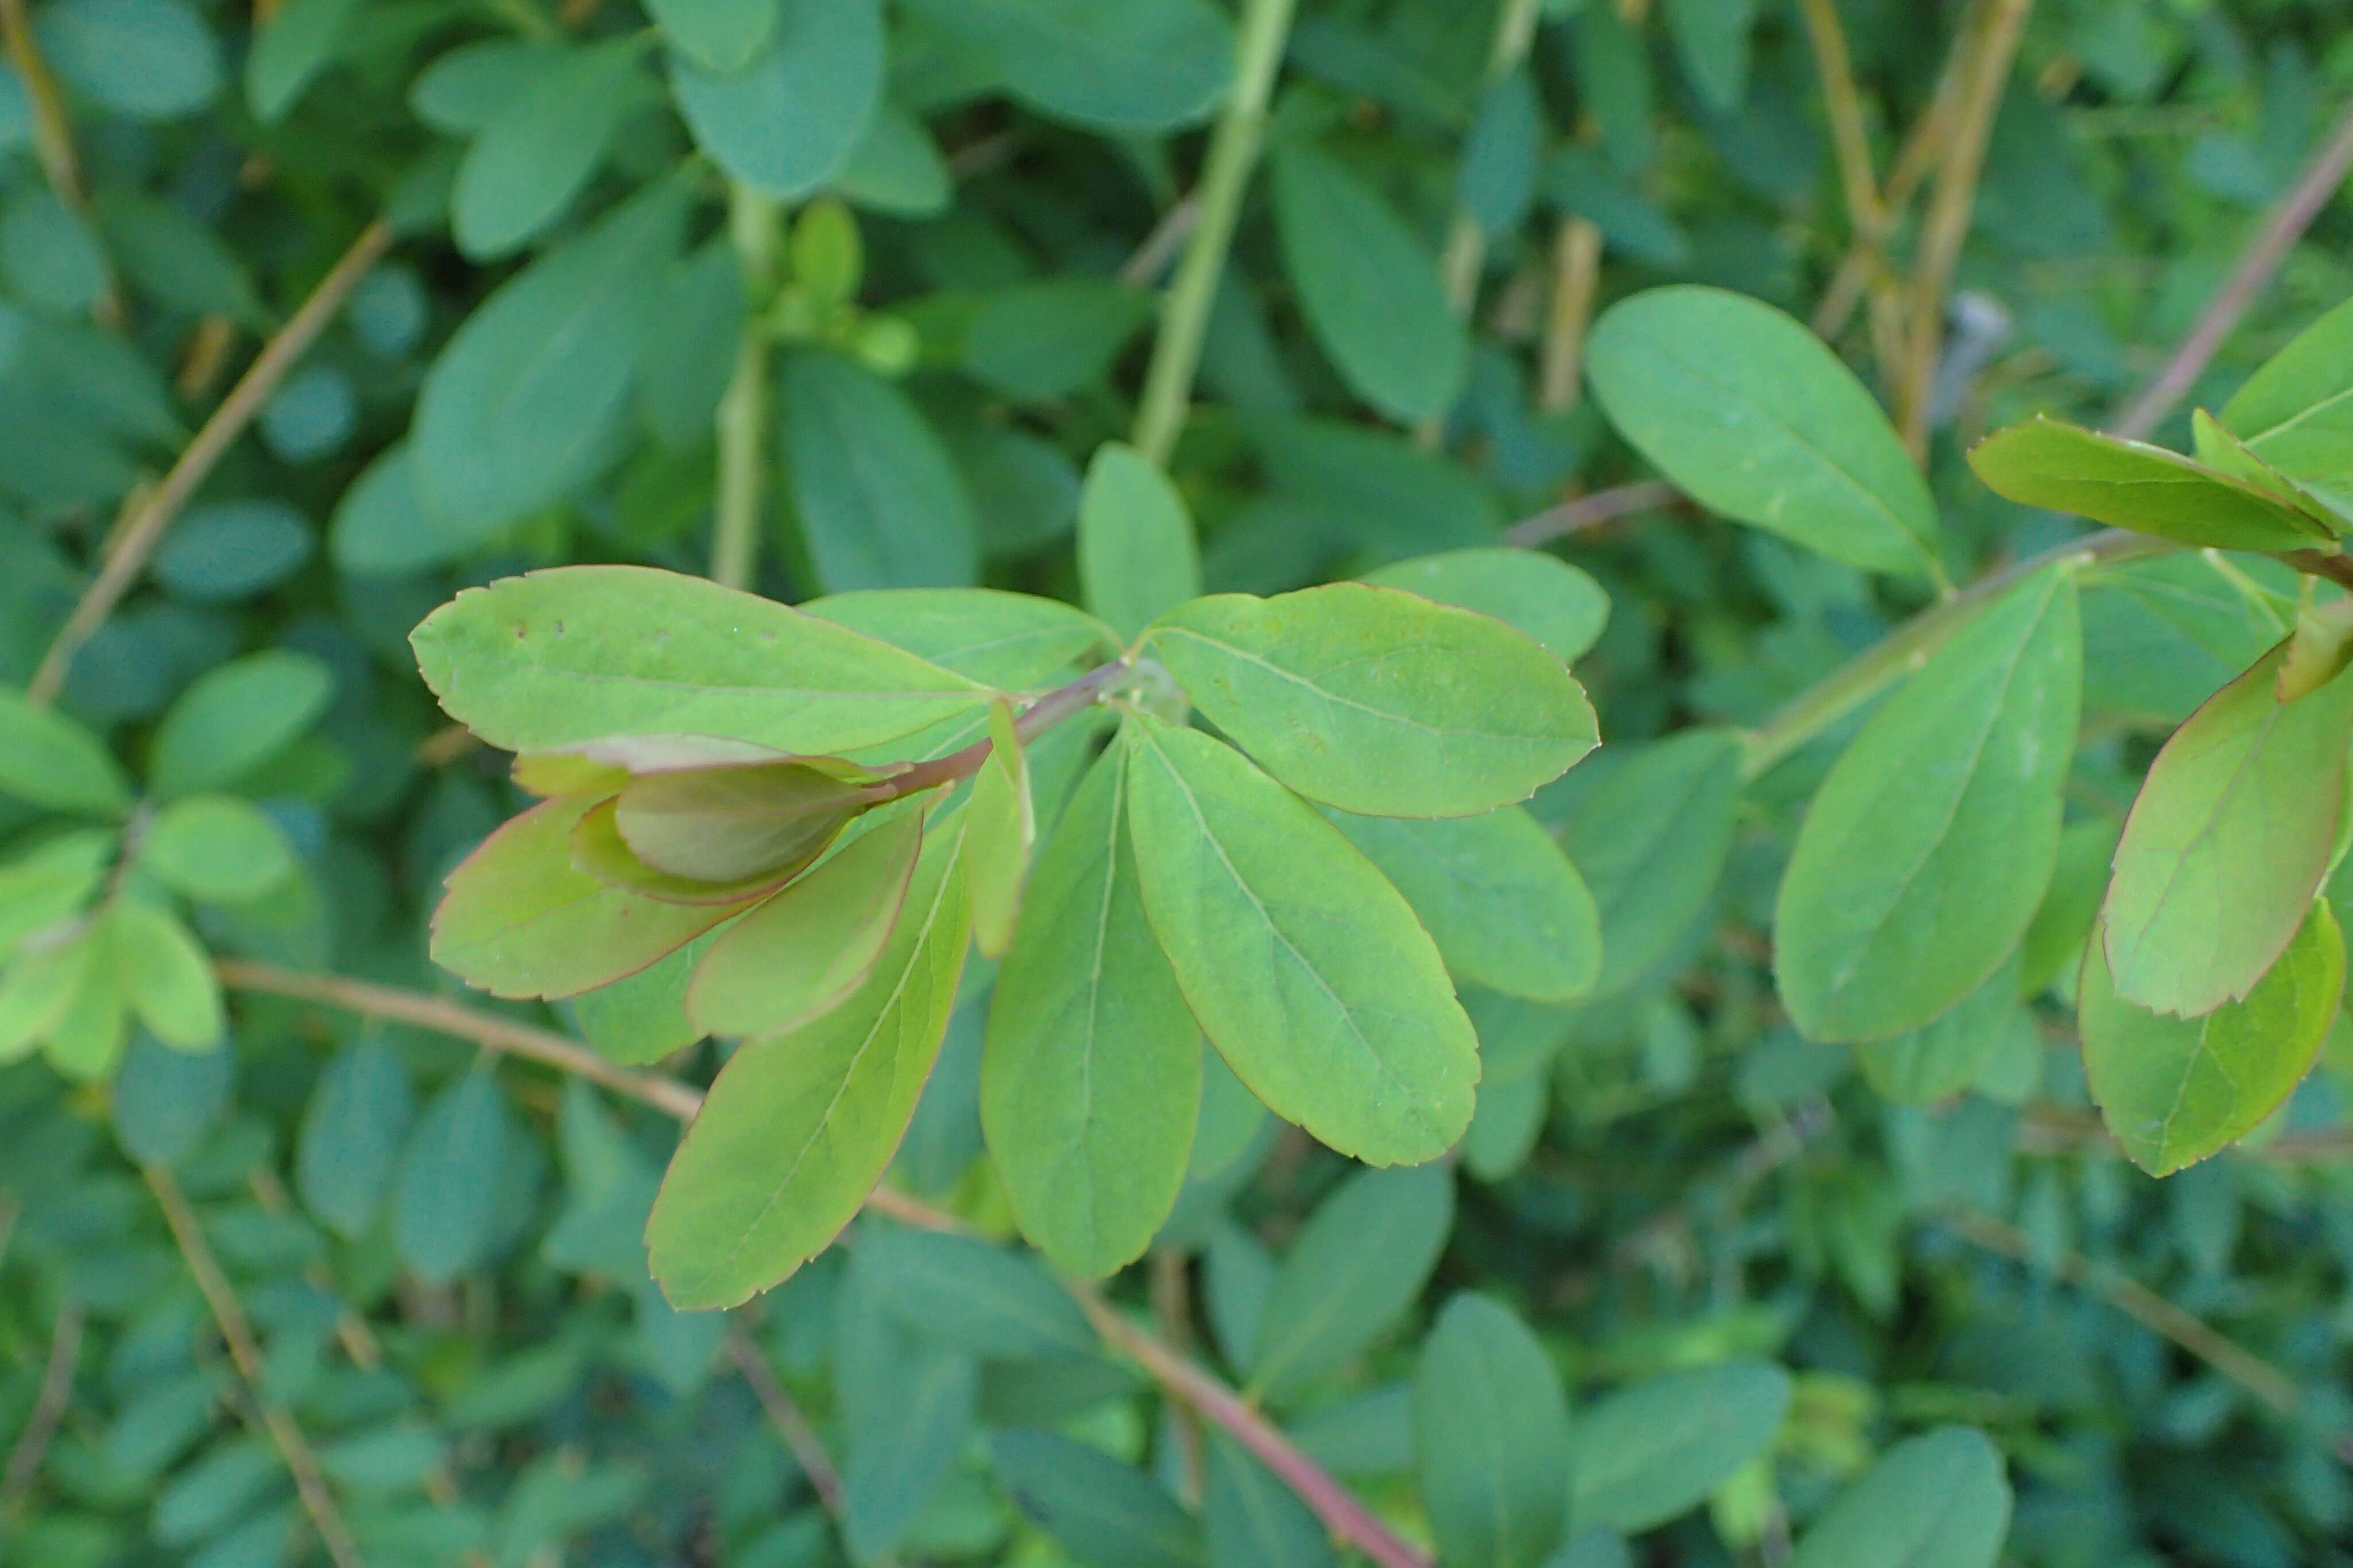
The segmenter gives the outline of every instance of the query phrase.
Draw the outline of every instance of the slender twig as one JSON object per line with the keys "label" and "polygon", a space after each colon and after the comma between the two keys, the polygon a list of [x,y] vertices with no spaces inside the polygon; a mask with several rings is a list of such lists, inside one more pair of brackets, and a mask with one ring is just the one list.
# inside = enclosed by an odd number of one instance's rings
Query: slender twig
{"label": "slender twig", "polygon": [[87,211],[88,200],[63,98],[38,47],[31,26],[26,0],[0,0],[0,37],[23,87],[31,110],[36,150],[48,181],[61,201],[77,212]]}
{"label": "slender twig", "polygon": [[1943,320],[1947,295],[1970,223],[1988,143],[2031,0],[1993,0],[1971,48],[1969,67],[1926,216],[1914,272],[1910,339],[1897,398],[1902,432],[1916,460],[1926,451],[1932,387],[1943,341]]}
{"label": "slender twig", "polygon": [[1885,276],[1883,251],[1895,226],[1926,177],[1937,165],[1962,77],[1961,66],[1967,52],[1965,43],[1951,50],[1929,103],[1916,118],[1898,153],[1880,194],[1873,229],[1854,235],[1810,322],[1818,335],[1834,340],[1842,331],[1865,290]]}
{"label": "slender twig", "polygon": [[1599,291],[1603,237],[1598,226],[1585,217],[1571,216],[1561,220],[1555,240],[1553,289],[1549,297],[1539,372],[1539,407],[1547,414],[1558,414],[1575,405],[1580,390],[1583,352]]}
{"label": "slender twig", "polygon": [[51,1441],[69,1403],[82,1334],[83,1314],[79,1303],[69,1297],[60,1306],[55,1321],[47,1362],[34,1406],[9,1454],[0,1489],[0,1521],[11,1524],[34,1486]]}
{"label": "slender twig", "polygon": [[[1148,1259],[1148,1293],[1155,1322],[1163,1340],[1178,1354],[1191,1355],[1195,1342],[1191,1317],[1190,1287],[1187,1259],[1180,1250],[1155,1247]],[[1180,1402],[1172,1407],[1172,1417],[1185,1499],[1190,1505],[1199,1506],[1205,1483],[1205,1450],[1199,1415],[1190,1405]]]}
{"label": "slender twig", "polygon": [[776,202],[738,181],[729,184],[729,226],[750,305],[739,336],[734,368],[716,414],[717,470],[712,579],[724,586],[747,589],[754,580],[768,482],[769,344],[765,306],[774,290],[778,216]]}
{"label": "slender twig", "polygon": [[1821,81],[1851,229],[1856,236],[1881,232],[1880,200],[1861,99],[1854,78],[1844,32],[1833,0],[1801,0],[1800,6]]}
{"label": "slender twig", "polygon": [[1429,1559],[1400,1538],[1261,1415],[1227,1386],[1117,1312],[1090,1288],[1075,1282],[1069,1287],[1104,1341],[1147,1370],[1161,1385],[1246,1447],[1307,1504],[1337,1539],[1356,1548],[1380,1568],[1430,1568]]}
{"label": "slender twig", "polygon": [[[2191,1314],[2129,1278],[2072,1251],[2062,1250],[2046,1259],[2054,1277],[2090,1291],[2209,1366],[2284,1417],[2293,1420],[2306,1415],[2301,1391],[2293,1380]],[[2020,1261],[2036,1262],[2037,1249],[2026,1233],[2003,1221],[1978,1212],[1959,1211],[1948,1217],[1956,1232],[1974,1244]]]}
{"label": "slender twig", "polygon": [[1280,66],[1295,0],[1246,0],[1240,24],[1238,60],[1233,86],[1208,145],[1198,190],[1198,216],[1168,294],[1145,376],[1134,443],[1153,463],[1165,465],[1185,421],[1209,313],[1226,262],[1247,184],[1258,160],[1271,91]]}
{"label": "slender twig", "polygon": [[1533,547],[1632,513],[1663,509],[1682,503],[1682,492],[1664,480],[1642,480],[1595,492],[1557,504],[1514,524],[1504,535],[1506,543],[1523,547]]}
{"label": "slender twig", "polygon": [[222,985],[231,990],[278,995],[326,1005],[365,1016],[410,1024],[554,1067],[586,1079],[682,1120],[691,1119],[701,1105],[702,1095],[691,1086],[669,1079],[634,1072],[611,1064],[586,1047],[556,1033],[480,1010],[449,999],[335,975],[308,973],[248,961],[226,960],[216,966]]}
{"label": "slender twig", "polygon": [[1200,206],[1197,197],[1189,195],[1171,205],[1119,269],[1118,280],[1133,288],[1149,287],[1160,275],[1193,231],[1198,220]]}
{"label": "slender twig", "polygon": [[169,1170],[150,1163],[142,1172],[162,1211],[173,1237],[209,1308],[233,1363],[265,1427],[287,1464],[303,1508],[336,1568],[363,1568],[364,1561],[331,1495],[313,1451],[290,1415],[269,1400],[265,1391],[265,1369],[259,1345],[238,1299],[203,1236],[199,1223]]}
{"label": "slender twig", "polygon": [[804,1472],[825,1510],[839,1521],[844,1507],[843,1481],[808,1418],[777,1378],[762,1352],[739,1327],[731,1327],[724,1345],[770,1422]]}
{"label": "slender twig", "polygon": [[2276,204],[2168,361],[2114,420],[2109,428],[2117,435],[2137,438],[2153,431],[2185,398],[2246,310],[2263,289],[2290,249],[2344,184],[2348,169],[2353,169],[2353,110],[2348,110],[2314,155],[2295,184]]}
{"label": "slender twig", "polygon": [[271,340],[186,447],[142,509],[114,541],[99,573],[58,634],[27,688],[27,698],[39,704],[52,700],[62,684],[74,655],[102,623],[137,578],[169,524],[339,309],[348,293],[389,246],[393,237],[389,225],[379,219],[369,225]]}

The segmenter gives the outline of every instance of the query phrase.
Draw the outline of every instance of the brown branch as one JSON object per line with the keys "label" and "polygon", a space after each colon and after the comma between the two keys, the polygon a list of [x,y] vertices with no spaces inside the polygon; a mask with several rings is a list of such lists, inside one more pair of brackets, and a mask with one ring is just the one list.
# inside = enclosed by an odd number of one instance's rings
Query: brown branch
{"label": "brown branch", "polygon": [[[1164,1341],[1176,1353],[1191,1355],[1194,1344],[1187,1259],[1182,1252],[1165,1247],[1154,1249],[1148,1260],[1148,1292],[1155,1322]],[[1179,1403],[1171,1410],[1186,1501],[1197,1508],[1201,1502],[1205,1483],[1205,1452],[1198,1414],[1191,1406]]]}
{"label": "brown branch", "polygon": [[98,574],[60,630],[28,686],[27,698],[38,704],[54,699],[79,647],[98,629],[139,575],[167,527],[339,308],[349,292],[387,248],[393,237],[389,225],[380,219],[366,227],[290,319],[280,328],[185,449],[151,498],[113,542]]}
{"label": "brown branch", "polygon": [[1943,319],[1947,298],[1969,227],[1988,142],[2010,72],[2020,37],[2034,0],[1991,0],[1980,32],[1972,43],[1952,129],[1927,212],[1914,272],[1910,342],[1897,390],[1901,429],[1915,460],[1926,452],[1931,394],[1943,341]]}
{"label": "brown branch", "polygon": [[1603,237],[1598,226],[1588,219],[1573,216],[1563,219],[1556,232],[1554,251],[1554,286],[1548,302],[1539,369],[1538,406],[1546,414],[1561,413],[1577,404],[1581,384],[1583,352],[1599,291]]}
{"label": "brown branch", "polygon": [[1866,289],[1885,278],[1883,248],[1920,186],[1937,165],[1958,91],[1966,47],[1957,47],[1948,56],[1929,104],[1919,114],[1901,147],[1880,195],[1873,229],[1854,235],[1810,322],[1817,334],[1830,340],[1841,334]]}
{"label": "brown branch", "polygon": [[1821,83],[1851,228],[1856,236],[1882,233],[1881,205],[1862,107],[1843,29],[1833,0],[1799,0]]}
{"label": "brown branch", "polygon": [[262,1424],[285,1459],[304,1510],[336,1568],[364,1568],[364,1561],[329,1492],[314,1453],[290,1414],[269,1401],[265,1392],[265,1368],[251,1326],[231,1285],[214,1257],[194,1213],[168,1169],[151,1163],[142,1172],[156,1199],[180,1252],[205,1299]]}
{"label": "brown branch", "polygon": [[1520,547],[1533,547],[1630,514],[1675,506],[1683,500],[1681,491],[1664,480],[1637,481],[1576,498],[1535,513],[1512,526],[1504,535],[1504,542]]}
{"label": "brown branch", "polygon": [[54,1326],[49,1354],[35,1405],[9,1454],[0,1489],[0,1521],[13,1526],[16,1516],[33,1489],[49,1446],[69,1404],[82,1332],[83,1317],[79,1305],[69,1297],[60,1305]]}
{"label": "brown branch", "polygon": [[803,1470],[826,1511],[839,1522],[844,1513],[843,1480],[805,1413],[780,1383],[760,1349],[737,1327],[731,1326],[725,1344],[727,1353],[742,1373],[772,1426]]}
{"label": "brown branch", "polygon": [[2237,323],[2265,287],[2290,249],[2341,187],[2353,163],[2353,110],[2348,110],[2286,195],[2280,199],[2165,365],[2110,424],[2114,434],[2137,439],[2154,430],[2186,397]]}

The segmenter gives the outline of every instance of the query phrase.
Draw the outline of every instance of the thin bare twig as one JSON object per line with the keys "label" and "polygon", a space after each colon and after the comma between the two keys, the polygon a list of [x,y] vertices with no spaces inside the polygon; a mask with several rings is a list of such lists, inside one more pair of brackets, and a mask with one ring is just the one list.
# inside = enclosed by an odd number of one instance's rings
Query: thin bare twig
{"label": "thin bare twig", "polygon": [[235,1290],[215,1259],[194,1213],[168,1169],[151,1163],[142,1172],[162,1211],[174,1241],[208,1306],[259,1419],[286,1462],[302,1506],[336,1568],[364,1568],[364,1560],[331,1495],[313,1451],[290,1414],[269,1400],[264,1386],[265,1370],[259,1346]]}
{"label": "thin bare twig", "polygon": [[1930,101],[1917,117],[1898,152],[1880,195],[1873,229],[1854,235],[1810,322],[1818,335],[1831,340],[1842,332],[1857,302],[1885,276],[1883,249],[1899,219],[1929,174],[1936,167],[1958,92],[1966,47],[1956,47],[1950,53]]}
{"label": "thin bare twig", "polygon": [[1599,525],[1621,516],[1674,506],[1682,501],[1682,493],[1669,482],[1655,479],[1637,481],[1578,497],[1534,514],[1513,525],[1504,535],[1506,543],[1522,547],[1532,547]]}
{"label": "thin bare twig", "polygon": [[[1153,1250],[1148,1260],[1149,1298],[1156,1328],[1169,1347],[1180,1354],[1191,1354],[1194,1343],[1187,1261],[1181,1252],[1166,1247]],[[1171,1411],[1186,1501],[1198,1506],[1201,1500],[1206,1479],[1203,1435],[1198,1412],[1179,1401]]]}
{"label": "thin bare twig", "polygon": [[1189,194],[1169,207],[1118,271],[1118,281],[1134,288],[1151,287],[1187,241],[1200,216],[1198,196]]}
{"label": "thin bare twig", "polygon": [[48,1447],[69,1404],[82,1332],[83,1314],[78,1303],[69,1298],[60,1305],[54,1325],[49,1354],[35,1405],[10,1452],[0,1488],[0,1522],[12,1522],[34,1487]]}
{"label": "thin bare twig", "polygon": [[1587,218],[1572,216],[1562,219],[1555,239],[1553,289],[1548,301],[1539,374],[1539,408],[1550,415],[1574,407],[1580,391],[1583,351],[1599,290],[1603,238],[1599,226]]}
{"label": "thin bare twig", "polygon": [[725,1344],[727,1352],[742,1373],[772,1426],[803,1470],[826,1511],[839,1522],[844,1511],[843,1480],[805,1413],[783,1386],[760,1350],[739,1327],[731,1327]]}
{"label": "thin bare twig", "polygon": [[166,528],[337,310],[352,289],[389,247],[393,236],[388,223],[372,222],[270,341],[194,437],[139,513],[114,541],[99,573],[58,634],[27,688],[28,700],[43,704],[54,699],[78,650],[105,620],[141,573]]}
{"label": "thin bare twig", "polygon": [[2294,185],[2273,208],[2229,274],[2168,360],[2109,426],[2114,434],[2138,439],[2154,430],[2184,399],[2247,310],[2268,284],[2284,257],[2340,188],[2353,164],[2353,109],[2348,110],[2312,158]]}

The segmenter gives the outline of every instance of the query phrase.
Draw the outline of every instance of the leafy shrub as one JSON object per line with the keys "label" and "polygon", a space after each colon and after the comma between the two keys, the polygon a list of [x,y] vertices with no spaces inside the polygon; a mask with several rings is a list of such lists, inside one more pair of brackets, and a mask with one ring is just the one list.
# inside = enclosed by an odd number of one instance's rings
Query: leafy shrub
{"label": "leafy shrub", "polygon": [[2316,112],[2353,77],[2353,37],[2324,5],[1986,0],[1937,14],[1880,0],[0,0],[0,1531],[37,1563],[932,1563],[1897,1568],[2346,1560],[2344,933],[2353,708],[2353,274],[2334,253],[2353,133]]}

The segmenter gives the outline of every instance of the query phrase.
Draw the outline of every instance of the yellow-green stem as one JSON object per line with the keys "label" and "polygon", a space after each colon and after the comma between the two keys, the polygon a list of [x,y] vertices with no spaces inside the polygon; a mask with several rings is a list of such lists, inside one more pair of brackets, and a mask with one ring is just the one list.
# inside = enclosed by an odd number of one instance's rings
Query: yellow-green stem
{"label": "yellow-green stem", "polygon": [[717,466],[712,578],[724,586],[745,589],[753,586],[768,483],[767,442],[770,359],[765,306],[776,280],[778,216],[776,202],[739,183],[730,183],[729,222],[731,237],[744,271],[748,308],[738,345],[734,369],[716,415]]}

